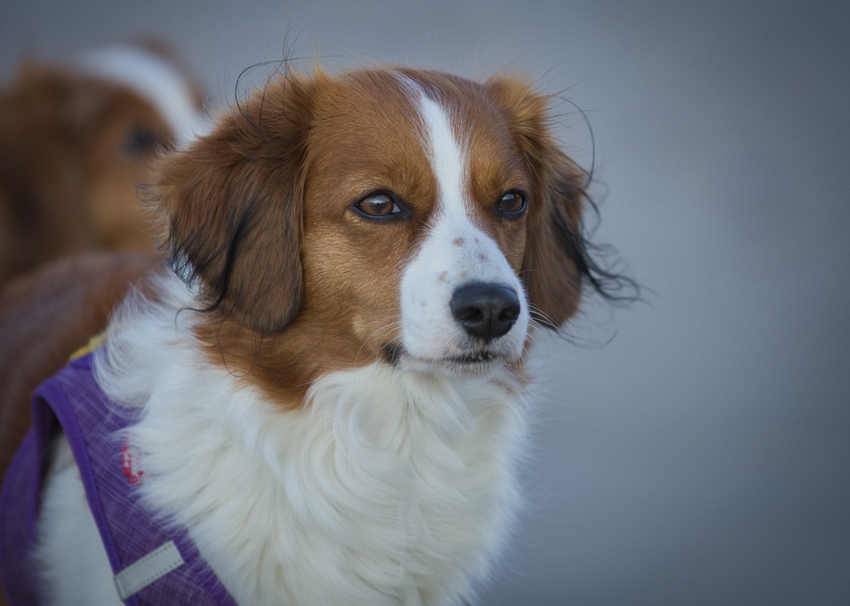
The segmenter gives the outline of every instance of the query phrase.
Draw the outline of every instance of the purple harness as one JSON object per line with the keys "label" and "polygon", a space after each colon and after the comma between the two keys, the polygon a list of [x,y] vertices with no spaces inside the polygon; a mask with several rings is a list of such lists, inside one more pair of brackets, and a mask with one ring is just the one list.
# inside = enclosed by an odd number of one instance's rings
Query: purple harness
{"label": "purple harness", "polygon": [[18,449],[6,475],[0,500],[0,578],[12,606],[27,606],[41,604],[32,553],[36,542],[36,522],[48,445],[60,426],[66,435],[82,478],[87,498],[115,577],[117,592],[127,605],[138,606],[182,604],[218,606],[237,606],[184,530],[157,522],[155,515],[144,509],[133,486],[141,477],[121,436],[115,434],[137,421],[137,411],[112,404],[96,384],[91,370],[91,354],[72,362],[36,390],[32,400],[33,426]]}

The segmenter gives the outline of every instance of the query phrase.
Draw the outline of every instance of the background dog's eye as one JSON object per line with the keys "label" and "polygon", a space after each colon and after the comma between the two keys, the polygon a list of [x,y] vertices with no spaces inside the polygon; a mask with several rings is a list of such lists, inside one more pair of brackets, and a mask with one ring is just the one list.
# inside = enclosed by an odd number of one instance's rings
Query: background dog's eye
{"label": "background dog's eye", "polygon": [[401,212],[401,210],[389,195],[383,194],[377,194],[368,197],[356,204],[356,208],[366,215],[373,216],[385,216],[395,214]]}
{"label": "background dog's eye", "polygon": [[502,196],[497,205],[497,210],[501,213],[510,215],[520,213],[525,209],[526,201],[525,196],[518,192],[508,192]]}
{"label": "background dog's eye", "polygon": [[129,131],[119,147],[121,154],[128,159],[135,160],[145,156],[153,155],[158,150],[167,146],[167,140],[155,129],[151,127],[143,125],[137,125]]}

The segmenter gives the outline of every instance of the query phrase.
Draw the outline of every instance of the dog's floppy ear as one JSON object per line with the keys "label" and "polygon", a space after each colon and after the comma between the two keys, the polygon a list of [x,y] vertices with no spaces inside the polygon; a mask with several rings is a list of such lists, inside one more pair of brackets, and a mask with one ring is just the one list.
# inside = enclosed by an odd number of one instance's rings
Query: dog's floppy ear
{"label": "dog's floppy ear", "polygon": [[629,279],[614,274],[597,264],[590,254],[594,246],[588,242],[583,233],[581,220],[588,175],[561,150],[551,132],[549,112],[550,97],[534,92],[525,80],[507,76],[495,76],[487,84],[508,119],[516,145],[523,157],[532,182],[530,197],[526,248],[521,273],[532,306],[531,315],[543,326],[556,330],[578,310],[584,282],[608,300],[621,298],[611,293],[627,285],[636,288],[636,284]]}
{"label": "dog's floppy ear", "polygon": [[198,279],[207,311],[219,310],[261,333],[277,332],[285,328],[298,312],[303,282],[300,258],[304,169],[311,111],[311,88],[315,79],[288,74],[227,114],[210,135],[201,138],[186,150],[166,157],[160,162],[154,194],[167,225],[167,246],[174,269],[186,279]]}

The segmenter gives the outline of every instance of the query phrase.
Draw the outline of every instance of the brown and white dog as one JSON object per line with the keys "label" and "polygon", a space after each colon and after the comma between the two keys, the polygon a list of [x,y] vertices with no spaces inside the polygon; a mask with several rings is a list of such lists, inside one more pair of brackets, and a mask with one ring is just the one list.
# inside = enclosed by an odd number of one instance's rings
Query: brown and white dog
{"label": "brown and white dog", "polygon": [[149,218],[139,204],[135,184],[148,182],[151,162],[160,149],[183,144],[201,121],[201,94],[170,51],[153,45],[124,45],[90,51],[64,64],[24,63],[14,80],[0,92],[0,285],[11,277],[66,254],[92,249],[153,249]]}
{"label": "brown and white dog", "polygon": [[[583,282],[603,288],[580,229],[585,176],[558,147],[550,129],[549,99],[520,78],[498,75],[483,83],[432,71],[385,67],[335,75],[288,73],[219,119],[212,133],[160,161],[154,187],[175,272],[154,275],[147,296],[131,295],[112,319],[106,345],[96,353],[96,379],[112,401],[144,412],[128,438],[142,456],[144,503],[185,528],[231,595],[242,605],[463,604],[486,577],[520,501],[513,468],[524,444],[527,376],[522,365],[535,327],[558,328],[578,310]],[[110,570],[66,444],[59,443],[43,497],[38,558],[54,604],[119,604]]]}

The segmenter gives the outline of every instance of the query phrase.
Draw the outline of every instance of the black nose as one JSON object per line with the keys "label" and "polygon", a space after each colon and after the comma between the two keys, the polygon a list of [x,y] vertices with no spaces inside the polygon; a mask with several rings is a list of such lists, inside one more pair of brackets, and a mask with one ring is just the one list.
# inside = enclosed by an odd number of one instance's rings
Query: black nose
{"label": "black nose", "polygon": [[468,334],[482,339],[486,342],[506,334],[514,324],[520,312],[520,305],[515,289],[504,284],[475,282],[462,286],[455,290],[450,303],[450,308],[455,319],[461,324]]}

